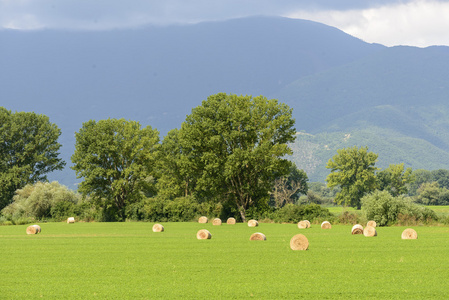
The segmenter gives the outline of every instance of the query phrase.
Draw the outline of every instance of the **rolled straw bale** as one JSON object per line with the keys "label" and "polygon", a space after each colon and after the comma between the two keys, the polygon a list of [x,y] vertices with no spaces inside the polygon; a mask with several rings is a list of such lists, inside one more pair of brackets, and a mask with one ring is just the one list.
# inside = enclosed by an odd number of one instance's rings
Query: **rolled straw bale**
{"label": "rolled straw bale", "polygon": [[303,235],[302,234],[298,234],[294,236],[293,236],[290,242],[290,248],[293,250],[307,250],[309,245],[308,239]]}
{"label": "rolled straw bale", "polygon": [[375,228],[376,226],[377,228],[377,225],[375,221],[373,220],[369,221],[368,220],[367,226],[370,226]]}
{"label": "rolled straw bale", "polygon": [[198,222],[201,223],[207,223],[208,222],[208,218],[204,216],[203,216],[199,218]]}
{"label": "rolled straw bale", "polygon": [[250,239],[251,241],[256,240],[266,240],[266,236],[262,233],[256,232],[257,233],[253,233],[250,237]]}
{"label": "rolled straw bale", "polygon": [[39,225],[32,225],[27,227],[26,232],[28,234],[37,234],[41,232],[41,229]]}
{"label": "rolled straw bale", "polygon": [[249,220],[248,222],[248,226],[251,227],[257,227],[258,225],[258,221],[254,220]]}
{"label": "rolled straw bale", "polygon": [[215,218],[212,223],[214,225],[221,225],[222,223],[221,219],[217,218]]}
{"label": "rolled straw bale", "polygon": [[154,224],[152,228],[152,231],[155,232],[163,232],[164,230],[164,229],[163,225],[159,224]]}
{"label": "rolled straw bale", "polygon": [[363,226],[359,224],[357,224],[353,226],[351,230],[352,235],[359,234],[363,234]]}
{"label": "rolled straw bale", "polygon": [[197,239],[211,239],[211,234],[208,230],[204,229],[197,231]]}
{"label": "rolled straw bale", "polygon": [[322,221],[321,228],[324,229],[331,229],[331,227],[332,227],[330,222],[326,221],[324,221],[323,223]]}
{"label": "rolled straw bale", "polygon": [[364,228],[363,232],[364,236],[369,237],[377,236],[377,233],[375,228],[371,226],[368,226],[368,225]]}
{"label": "rolled straw bale", "polygon": [[307,222],[303,221],[299,221],[301,222],[297,222],[299,223],[297,224],[298,228],[303,229],[309,228],[308,227],[308,226]]}
{"label": "rolled straw bale", "polygon": [[402,233],[401,238],[404,239],[417,239],[417,233],[414,229],[410,228],[405,229]]}
{"label": "rolled straw bale", "polygon": [[236,224],[236,219],[232,217],[231,217],[227,219],[227,224],[232,225]]}
{"label": "rolled straw bale", "polygon": [[75,221],[74,217],[70,217],[67,219],[67,223],[75,223]]}
{"label": "rolled straw bale", "polygon": [[308,226],[307,228],[310,228],[311,227],[311,223],[307,220],[304,220],[304,222],[306,222]]}

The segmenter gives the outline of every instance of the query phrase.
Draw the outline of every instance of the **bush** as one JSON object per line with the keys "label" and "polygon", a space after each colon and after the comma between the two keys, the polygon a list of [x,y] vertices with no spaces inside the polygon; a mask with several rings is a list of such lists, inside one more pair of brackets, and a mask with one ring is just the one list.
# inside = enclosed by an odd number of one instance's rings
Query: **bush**
{"label": "bush", "polygon": [[27,184],[24,188],[17,190],[12,203],[2,210],[3,215],[9,220],[18,220],[22,218],[39,220],[51,218],[59,220],[63,219],[74,213],[74,209],[80,198],[80,195],[70,190],[57,182],[47,183],[38,182],[34,184]]}
{"label": "bush", "polygon": [[322,206],[315,204],[302,205],[288,204],[283,207],[277,210],[271,214],[271,219],[276,222],[281,223],[296,223],[302,220],[310,220],[328,218],[333,216],[328,209],[320,207]]}
{"label": "bush", "polygon": [[431,221],[438,220],[435,212],[427,208],[416,205],[408,198],[402,196],[394,197],[387,191],[377,191],[362,198],[362,208],[368,220],[374,220],[380,226],[386,226],[395,224],[399,221],[404,222],[422,222],[426,223]]}
{"label": "bush", "polygon": [[192,196],[176,198],[172,200],[163,196],[155,196],[157,197],[147,198],[140,202],[129,205],[126,210],[126,215],[128,219],[137,220],[142,220],[156,222],[156,221],[161,222],[174,221],[172,222],[190,221],[195,220],[203,215],[212,218],[221,216],[223,207],[220,203],[206,202],[200,203]]}

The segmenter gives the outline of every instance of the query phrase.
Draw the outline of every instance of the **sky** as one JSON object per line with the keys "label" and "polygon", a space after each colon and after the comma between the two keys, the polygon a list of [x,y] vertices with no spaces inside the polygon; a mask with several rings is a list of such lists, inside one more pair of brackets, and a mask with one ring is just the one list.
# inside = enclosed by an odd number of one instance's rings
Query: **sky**
{"label": "sky", "polygon": [[404,45],[423,47],[434,45],[449,45],[449,1],[427,0],[259,0],[94,0],[0,0],[0,29],[33,30],[47,29],[94,30],[106,30],[124,28],[133,28],[150,25],[190,24],[206,21],[216,21],[258,15],[279,16],[311,20],[335,27],[351,35],[370,43],[379,43],[387,46]]}

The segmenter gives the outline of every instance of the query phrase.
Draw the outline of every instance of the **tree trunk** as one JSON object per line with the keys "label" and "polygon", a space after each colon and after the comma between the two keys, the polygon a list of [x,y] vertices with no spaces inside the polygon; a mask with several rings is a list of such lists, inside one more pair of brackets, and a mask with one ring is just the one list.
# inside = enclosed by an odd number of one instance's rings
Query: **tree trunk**
{"label": "tree trunk", "polygon": [[246,222],[246,216],[244,207],[239,205],[238,203],[237,206],[241,216],[243,222]]}

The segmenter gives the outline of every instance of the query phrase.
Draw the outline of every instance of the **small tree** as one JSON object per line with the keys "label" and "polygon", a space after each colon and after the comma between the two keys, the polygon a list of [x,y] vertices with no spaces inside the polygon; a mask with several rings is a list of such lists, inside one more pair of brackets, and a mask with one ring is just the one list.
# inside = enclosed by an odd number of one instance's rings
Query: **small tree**
{"label": "small tree", "polygon": [[299,170],[293,162],[290,168],[290,174],[287,176],[283,176],[275,180],[272,192],[271,193],[273,199],[276,207],[282,207],[286,204],[291,203],[291,204],[298,200],[300,193],[305,195],[308,191],[307,183],[308,179],[306,174],[303,170]]}
{"label": "small tree", "polygon": [[415,180],[411,168],[404,169],[404,163],[395,165],[391,163],[388,168],[377,173],[378,185],[380,190],[385,190],[389,192],[393,197],[398,196],[403,194],[407,194],[408,190],[408,185]]}
{"label": "small tree", "polygon": [[76,140],[76,147],[75,152],[72,156],[73,167],[78,177],[83,179],[79,186],[79,190],[84,196],[89,195],[95,201],[104,208],[115,207],[118,219],[123,220],[126,205],[140,200],[143,195],[151,191],[153,182],[152,180],[154,162],[156,155],[157,144],[159,140],[158,131],[148,126],[142,129],[139,122],[114,119],[96,121],[92,120],[84,123],[80,131],[75,134]]}
{"label": "small tree", "polygon": [[336,194],[335,201],[338,204],[344,204],[361,209],[361,204],[360,199],[365,195],[375,190],[377,185],[375,171],[378,169],[374,166],[377,159],[378,155],[372,152],[368,152],[368,147],[363,147],[359,148],[355,147],[336,150],[338,154],[328,161],[326,168],[331,169],[331,172],[326,179],[328,187],[333,188],[338,186],[342,190]]}

